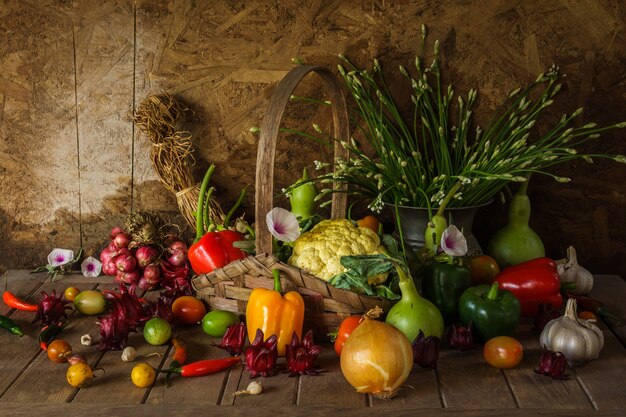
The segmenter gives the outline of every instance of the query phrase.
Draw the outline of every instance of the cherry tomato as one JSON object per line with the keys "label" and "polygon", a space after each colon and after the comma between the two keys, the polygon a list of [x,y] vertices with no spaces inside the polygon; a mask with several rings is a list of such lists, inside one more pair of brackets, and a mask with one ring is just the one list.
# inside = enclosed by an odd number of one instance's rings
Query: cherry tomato
{"label": "cherry tomato", "polygon": [[581,319],[588,320],[593,320],[597,321],[597,317],[593,312],[589,311],[581,311],[578,313],[578,317]]}
{"label": "cherry tomato", "polygon": [[508,369],[516,367],[522,360],[523,356],[523,348],[520,342],[513,338],[508,336],[497,336],[486,342],[483,351],[483,356],[486,362],[495,368]]}
{"label": "cherry tomato", "polygon": [[334,342],[334,349],[337,355],[340,356],[345,342],[352,332],[361,322],[361,316],[357,315],[353,315],[343,320],[338,329],[336,338]]}
{"label": "cherry tomato", "polygon": [[64,363],[68,361],[68,357],[72,354],[72,348],[70,344],[66,341],[61,339],[56,339],[51,342],[48,346],[47,351],[47,355],[50,360],[56,363]]}
{"label": "cherry tomato", "polygon": [[65,289],[64,294],[65,298],[69,301],[71,301],[73,302],[75,298],[81,291],[76,287],[69,287]]}
{"label": "cherry tomato", "polygon": [[367,215],[361,219],[356,222],[359,227],[366,227],[378,234],[380,224],[379,219],[372,215]]}
{"label": "cherry tomato", "polygon": [[194,324],[200,322],[206,314],[206,308],[203,302],[197,298],[192,296],[181,296],[174,301],[172,305],[172,311],[175,318],[182,324]]}
{"label": "cherry tomato", "polygon": [[487,255],[479,255],[469,259],[468,264],[471,275],[471,285],[492,284],[494,277],[501,271],[495,259]]}

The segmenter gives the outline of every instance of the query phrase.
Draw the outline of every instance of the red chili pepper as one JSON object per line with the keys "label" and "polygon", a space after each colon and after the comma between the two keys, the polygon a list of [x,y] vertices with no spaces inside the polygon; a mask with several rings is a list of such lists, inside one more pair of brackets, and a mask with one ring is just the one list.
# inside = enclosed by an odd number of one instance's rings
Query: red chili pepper
{"label": "red chili pepper", "polygon": [[222,359],[216,359],[202,360],[178,367],[166,369],[160,369],[156,372],[164,372],[170,374],[172,373],[181,375],[183,377],[199,377],[215,373],[229,368],[242,361],[239,357],[229,357]]}
{"label": "red chili pepper", "polygon": [[174,349],[174,353],[172,357],[172,363],[177,363],[176,367],[182,365],[186,362],[187,356],[187,351],[186,344],[177,338],[173,338],[171,342]]}
{"label": "red chili pepper", "polygon": [[15,296],[14,294],[9,291],[4,291],[3,296],[3,300],[6,305],[12,308],[23,311],[28,311],[35,312],[39,309],[37,304],[31,304],[24,301]]}
{"label": "red chili pepper", "polygon": [[39,337],[39,345],[42,350],[47,350],[48,346],[62,331],[64,327],[58,325],[52,324],[42,328]]}
{"label": "red chili pepper", "polygon": [[510,291],[520,300],[522,316],[533,317],[538,314],[540,304],[550,304],[555,308],[559,308],[563,302],[563,298],[560,292],[561,285],[556,264],[553,260],[545,257],[541,257],[514,266],[508,267],[503,270],[493,279],[500,284],[500,289]]}

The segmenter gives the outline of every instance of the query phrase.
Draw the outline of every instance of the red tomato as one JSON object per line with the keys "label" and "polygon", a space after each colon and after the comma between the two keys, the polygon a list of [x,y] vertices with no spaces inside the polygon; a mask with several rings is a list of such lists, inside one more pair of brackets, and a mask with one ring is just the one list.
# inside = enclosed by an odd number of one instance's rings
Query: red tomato
{"label": "red tomato", "polygon": [[174,316],[180,323],[187,324],[194,324],[200,322],[206,314],[206,307],[202,301],[192,296],[181,296],[174,301],[172,305],[172,312]]}
{"label": "red tomato", "polygon": [[471,275],[471,285],[492,284],[494,278],[500,271],[498,264],[493,258],[487,255],[479,255],[469,259],[468,264]]}
{"label": "red tomato", "polygon": [[346,340],[350,335],[355,328],[360,324],[361,320],[361,316],[355,315],[347,318],[343,320],[339,327],[337,332],[337,336],[334,343],[334,349],[337,355],[340,356],[344,344]]}
{"label": "red tomato", "polygon": [[522,361],[523,355],[523,348],[520,342],[513,338],[508,336],[497,336],[486,342],[483,350],[483,354],[485,361],[495,368],[509,369],[517,366]]}
{"label": "red tomato", "polygon": [[72,353],[72,348],[70,344],[66,341],[61,339],[56,339],[51,342],[48,346],[47,351],[47,355],[50,360],[56,363],[63,363],[67,362],[68,358]]}

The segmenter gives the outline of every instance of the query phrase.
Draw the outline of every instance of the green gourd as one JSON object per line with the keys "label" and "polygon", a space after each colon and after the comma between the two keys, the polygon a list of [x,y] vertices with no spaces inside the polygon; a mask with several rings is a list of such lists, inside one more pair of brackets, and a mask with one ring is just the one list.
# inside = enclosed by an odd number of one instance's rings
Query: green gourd
{"label": "green gourd", "polygon": [[545,256],[545,249],[541,239],[529,226],[529,222],[531,211],[531,207],[530,200],[526,193],[529,180],[528,178],[520,187],[510,204],[508,214],[508,224],[493,235],[488,245],[487,253],[495,259],[501,269],[509,266],[518,264],[532,259]]}
{"label": "green gourd", "polygon": [[305,220],[315,214],[316,203],[315,199],[318,194],[318,191],[314,183],[310,180],[307,169],[304,168],[302,177],[296,181],[290,195],[291,212],[301,220]]}
{"label": "green gourd", "polygon": [[441,313],[433,303],[419,295],[412,277],[404,271],[403,267],[394,263],[394,266],[399,276],[399,286],[401,293],[401,298],[389,311],[385,321],[398,329],[412,342],[417,338],[420,330],[423,332],[425,337],[431,336],[435,336],[441,339],[443,335],[444,323]]}

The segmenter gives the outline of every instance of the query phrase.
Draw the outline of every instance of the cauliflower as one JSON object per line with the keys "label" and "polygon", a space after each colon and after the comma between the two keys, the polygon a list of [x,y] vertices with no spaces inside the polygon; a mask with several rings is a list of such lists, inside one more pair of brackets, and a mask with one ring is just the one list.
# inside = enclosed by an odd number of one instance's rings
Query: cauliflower
{"label": "cauliflower", "polygon": [[[288,261],[289,264],[307,271],[326,281],[338,274],[347,270],[340,263],[341,256],[352,255],[386,254],[385,248],[381,244],[378,235],[369,228],[354,226],[348,219],[333,219],[331,220],[323,220],[309,231],[302,234],[294,243],[292,254]],[[386,279],[386,274],[376,281],[382,282]]]}

